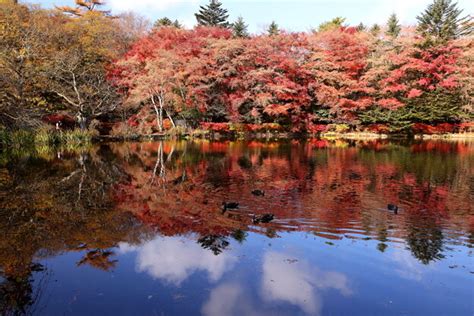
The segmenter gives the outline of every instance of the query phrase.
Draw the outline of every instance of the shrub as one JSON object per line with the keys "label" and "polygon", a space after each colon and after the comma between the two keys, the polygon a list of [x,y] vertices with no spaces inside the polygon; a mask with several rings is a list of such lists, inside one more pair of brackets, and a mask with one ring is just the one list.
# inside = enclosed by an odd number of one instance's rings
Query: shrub
{"label": "shrub", "polygon": [[350,130],[350,126],[346,124],[331,124],[329,125],[328,126],[328,131],[339,133],[344,133],[349,131]]}
{"label": "shrub", "polygon": [[227,123],[217,123],[203,122],[202,121],[201,126],[204,130],[206,130],[214,132],[229,132],[230,130],[230,125]]}
{"label": "shrub", "polygon": [[390,131],[390,127],[385,124],[371,124],[366,127],[366,130],[373,133],[383,134],[391,132]]}

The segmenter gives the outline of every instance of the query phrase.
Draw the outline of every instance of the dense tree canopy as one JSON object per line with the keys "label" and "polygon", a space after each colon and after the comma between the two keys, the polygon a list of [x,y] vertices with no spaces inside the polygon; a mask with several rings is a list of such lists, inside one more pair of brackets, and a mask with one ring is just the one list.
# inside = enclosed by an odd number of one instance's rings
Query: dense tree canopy
{"label": "dense tree canopy", "polygon": [[[275,124],[286,130],[296,132],[322,132],[327,124],[344,124],[349,127],[385,124],[393,131],[404,131],[415,123],[431,124],[460,122],[471,119],[472,113],[463,97],[472,94],[472,89],[461,83],[470,68],[462,58],[466,48],[456,41],[429,47],[422,46],[423,41],[407,28],[405,35],[398,38],[393,33],[381,42],[379,37],[352,27],[331,28],[317,33],[285,33],[248,37],[234,37],[230,31],[219,28],[199,28],[191,30],[160,29],[137,43],[132,51],[119,63],[119,84],[127,89],[129,104],[139,105],[140,110],[148,104],[151,113],[158,113],[156,121],[161,132],[164,113],[173,122],[176,116],[189,117],[190,111],[195,111],[191,119],[205,122],[243,124],[248,127]],[[163,113],[153,106],[152,96],[163,94]],[[214,128],[223,128],[222,124]]]}
{"label": "dense tree canopy", "polygon": [[129,48],[132,42],[145,34],[148,28],[145,20],[133,14],[124,14],[111,18],[107,12],[99,9],[104,1],[92,1],[76,1],[77,7],[62,7],[51,10],[44,10],[37,7],[8,2],[2,4],[0,8],[1,33],[0,58],[0,122],[6,127],[33,127],[39,124],[41,116],[50,112],[65,111],[77,117],[78,125],[84,128],[92,119],[100,117],[114,110],[120,102],[121,97],[108,79],[108,69],[112,61],[123,55]]}
{"label": "dense tree canopy", "polygon": [[453,124],[453,130],[473,118],[473,51],[472,22],[450,0],[435,0],[420,17],[419,27],[401,27],[396,16],[392,15],[383,31],[377,24],[368,29],[363,23],[357,27],[347,26],[344,18],[339,17],[322,24],[317,32],[293,33],[280,29],[273,21],[264,34],[250,35],[242,16],[231,26],[227,21],[228,15],[221,2],[212,0],[196,14],[200,26],[188,30],[169,18],[158,19],[152,29],[145,20],[132,14],[113,15],[102,9],[104,1],[76,1],[76,6],[46,10],[9,1],[3,2],[0,9],[2,44],[0,48],[0,123],[7,127],[35,127],[45,114],[61,111],[75,117],[79,127],[86,128],[93,119],[121,119],[128,129],[137,127],[140,133],[162,132],[168,128],[180,125],[228,130],[273,130],[313,133],[329,130],[370,129],[398,132],[410,131],[415,124]]}

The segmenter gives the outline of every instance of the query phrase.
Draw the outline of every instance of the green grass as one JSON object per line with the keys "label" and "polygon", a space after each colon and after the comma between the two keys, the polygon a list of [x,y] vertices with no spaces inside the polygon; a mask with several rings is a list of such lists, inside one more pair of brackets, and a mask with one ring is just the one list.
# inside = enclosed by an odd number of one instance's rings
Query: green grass
{"label": "green grass", "polygon": [[56,131],[52,129],[43,128],[35,131],[30,131],[20,130],[9,132],[0,128],[0,162],[13,158],[42,157],[42,158],[55,157],[57,152],[74,152],[86,150],[92,145],[92,134],[88,131],[75,130],[69,131]]}

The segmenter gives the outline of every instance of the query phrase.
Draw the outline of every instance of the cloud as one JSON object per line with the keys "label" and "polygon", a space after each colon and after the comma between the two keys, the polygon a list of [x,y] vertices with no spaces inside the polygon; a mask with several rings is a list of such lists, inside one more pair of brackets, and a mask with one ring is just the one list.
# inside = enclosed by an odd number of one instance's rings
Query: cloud
{"label": "cloud", "polygon": [[306,260],[300,260],[294,263],[288,263],[289,256],[281,253],[273,252],[269,252],[264,255],[263,263],[262,296],[265,301],[283,301],[298,306],[307,314],[318,315],[321,313],[322,305],[322,301],[318,291],[328,289],[335,289],[340,291],[343,296],[350,296],[352,292],[348,285],[348,280],[345,275],[337,272],[327,271],[322,271],[311,265]]}
{"label": "cloud", "polygon": [[219,280],[225,272],[232,269],[237,259],[237,258],[225,252],[216,257],[211,251],[202,248],[193,240],[186,240],[176,237],[159,237],[138,247],[123,243],[118,246],[121,253],[137,252],[136,267],[139,272],[146,272],[152,277],[178,286],[190,276],[197,271],[207,272],[208,276],[210,282],[215,282]]}
{"label": "cloud", "polygon": [[413,256],[410,252],[404,249],[397,249],[392,253],[391,259],[397,266],[395,269],[399,276],[403,278],[412,280],[416,281],[420,281],[423,279],[423,275],[425,271],[432,267],[426,267],[415,258]]}
{"label": "cloud", "polygon": [[212,290],[208,301],[203,306],[201,311],[203,315],[207,316],[236,315],[259,315],[252,303],[247,296],[243,287],[237,283],[227,283],[220,285]]}

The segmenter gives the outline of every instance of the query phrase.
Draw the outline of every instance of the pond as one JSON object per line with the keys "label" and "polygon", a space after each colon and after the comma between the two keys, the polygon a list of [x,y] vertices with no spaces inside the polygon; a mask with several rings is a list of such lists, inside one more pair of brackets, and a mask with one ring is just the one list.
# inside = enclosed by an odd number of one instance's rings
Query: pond
{"label": "pond", "polygon": [[47,150],[3,152],[0,159],[0,314],[7,315],[296,315],[473,315],[474,275],[473,252],[474,236],[474,143],[438,141],[337,141],[309,140],[281,142],[260,141],[222,142],[198,141],[102,144],[83,151]]}

